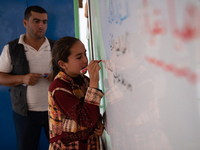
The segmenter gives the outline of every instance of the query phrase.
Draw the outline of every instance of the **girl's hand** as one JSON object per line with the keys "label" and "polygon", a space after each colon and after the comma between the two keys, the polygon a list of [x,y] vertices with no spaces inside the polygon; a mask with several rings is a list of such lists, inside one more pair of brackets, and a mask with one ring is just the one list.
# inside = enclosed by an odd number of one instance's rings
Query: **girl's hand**
{"label": "girl's hand", "polygon": [[90,87],[97,88],[98,88],[99,77],[99,73],[100,67],[98,63],[98,61],[92,60],[87,67],[90,78]]}
{"label": "girl's hand", "polygon": [[97,127],[94,132],[97,136],[102,136],[104,128],[103,124],[101,122],[97,122]]}

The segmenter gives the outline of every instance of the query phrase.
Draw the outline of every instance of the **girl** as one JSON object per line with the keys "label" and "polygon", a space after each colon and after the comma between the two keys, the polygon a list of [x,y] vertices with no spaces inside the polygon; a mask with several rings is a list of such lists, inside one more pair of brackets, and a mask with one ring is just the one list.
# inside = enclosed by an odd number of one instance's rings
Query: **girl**
{"label": "girl", "polygon": [[[99,140],[98,136],[101,136],[103,132],[103,124],[101,123],[100,116],[99,106],[103,93],[98,89],[99,73],[100,67],[97,61],[92,60],[88,66],[88,60],[86,56],[86,51],[84,46],[82,42],[76,38],[70,37],[63,37],[56,42],[52,51],[52,57],[53,77],[54,81],[50,85],[48,94],[49,108],[48,107],[49,115],[50,137],[50,145],[49,150],[99,150],[100,148]],[[79,72],[84,68],[87,67],[90,79],[84,75]]]}

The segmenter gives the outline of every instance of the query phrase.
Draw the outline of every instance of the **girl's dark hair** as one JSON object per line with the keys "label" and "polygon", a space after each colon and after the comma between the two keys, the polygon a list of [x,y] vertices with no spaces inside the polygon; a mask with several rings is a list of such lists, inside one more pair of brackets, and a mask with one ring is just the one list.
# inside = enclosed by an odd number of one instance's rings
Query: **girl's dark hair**
{"label": "girl's dark hair", "polygon": [[70,50],[73,45],[78,41],[80,40],[78,39],[73,37],[67,36],[65,37],[63,37],[57,40],[54,45],[52,51],[52,62],[51,60],[53,71],[53,79],[52,77],[53,81],[55,77],[59,72],[59,71],[63,71],[63,69],[58,65],[58,61],[61,60],[65,62],[68,62],[68,58],[71,54],[71,51]]}
{"label": "girl's dark hair", "polygon": [[46,13],[47,15],[47,11],[43,8],[39,6],[35,5],[36,6],[30,6],[25,10],[24,15],[24,19],[29,20],[29,19],[31,15],[31,11],[39,13]]}

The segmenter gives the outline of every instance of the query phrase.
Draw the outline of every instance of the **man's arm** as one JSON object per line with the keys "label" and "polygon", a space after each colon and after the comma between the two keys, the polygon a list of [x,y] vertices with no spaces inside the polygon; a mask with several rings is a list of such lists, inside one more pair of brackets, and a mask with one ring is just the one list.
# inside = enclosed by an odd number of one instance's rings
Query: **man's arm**
{"label": "man's arm", "polygon": [[32,85],[32,86],[36,84],[36,82],[40,79],[38,78],[43,78],[42,74],[35,73],[31,73],[24,75],[13,75],[6,73],[0,72],[0,84],[6,86],[16,86],[21,84]]}

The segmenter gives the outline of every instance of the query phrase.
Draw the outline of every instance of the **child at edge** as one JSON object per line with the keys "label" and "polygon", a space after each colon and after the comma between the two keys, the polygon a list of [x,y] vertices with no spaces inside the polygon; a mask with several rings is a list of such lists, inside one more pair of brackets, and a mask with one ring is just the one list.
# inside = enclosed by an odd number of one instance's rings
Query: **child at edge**
{"label": "child at edge", "polygon": [[[49,150],[100,150],[99,136],[101,136],[103,132],[103,125],[100,118],[101,118],[99,107],[100,101],[103,95],[103,93],[98,89],[99,73],[100,67],[97,61],[93,60],[88,64],[88,60],[86,56],[86,51],[83,43],[79,40],[73,37],[64,37],[55,42],[52,53],[53,81],[49,88],[48,95],[49,109],[48,107],[49,119],[50,143]],[[81,69],[85,68],[87,67],[90,79],[83,74],[79,73]]]}

